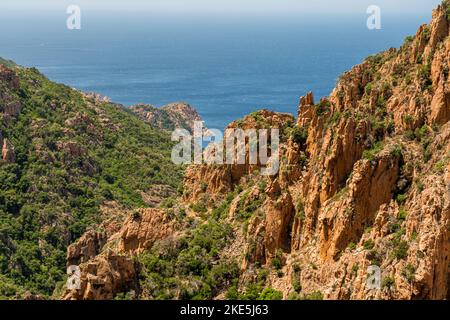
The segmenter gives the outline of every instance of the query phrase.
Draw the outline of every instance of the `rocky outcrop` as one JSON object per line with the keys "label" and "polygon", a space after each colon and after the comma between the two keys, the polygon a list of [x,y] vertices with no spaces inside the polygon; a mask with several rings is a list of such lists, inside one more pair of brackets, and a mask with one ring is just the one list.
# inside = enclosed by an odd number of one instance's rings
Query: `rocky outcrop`
{"label": "rocky outcrop", "polygon": [[78,265],[86,262],[98,255],[102,250],[107,240],[107,236],[105,232],[98,232],[91,230],[85,233],[77,242],[69,246],[67,250],[67,265]]}
{"label": "rocky outcrop", "polygon": [[200,116],[196,110],[188,104],[179,102],[175,103],[169,104],[160,108],[144,104],[138,104],[129,108],[144,121],[153,127],[165,130],[173,131],[178,128],[185,129],[193,133],[194,129],[194,122],[202,120]]}
{"label": "rocky outcrop", "polygon": [[129,219],[125,222],[120,234],[119,251],[129,253],[139,253],[147,249],[151,248],[156,241],[167,238],[173,234],[176,230],[174,221],[167,216],[164,211],[157,209],[143,209],[135,211]]}
{"label": "rocky outcrop", "polygon": [[15,154],[13,145],[12,145],[8,139],[4,139],[3,142],[2,153],[2,157],[3,161],[10,163],[14,163],[15,161]]}
{"label": "rocky outcrop", "polygon": [[66,290],[62,298],[65,300],[110,300],[114,298],[116,293],[123,292],[136,292],[138,285],[136,266],[132,258],[110,252],[106,252],[81,265],[80,289]]}
{"label": "rocky outcrop", "polygon": [[438,84],[438,87],[434,95],[430,108],[431,108],[430,123],[435,123],[440,125],[444,124],[450,120],[450,88],[448,88],[448,84],[445,84],[443,81]]}
{"label": "rocky outcrop", "polygon": [[[202,194],[207,194],[213,201],[217,196],[221,196],[231,191],[241,182],[241,179],[259,170],[264,166],[260,163],[252,164],[249,160],[249,144],[247,139],[245,145],[246,150],[244,164],[238,164],[236,151],[233,158],[233,164],[215,165],[209,165],[205,164],[197,165],[193,165],[187,168],[185,175],[185,186],[184,201],[191,202],[197,201]],[[245,117],[244,119],[230,123],[225,130],[225,142],[228,133],[232,132],[229,130],[240,129],[244,130],[251,129],[263,129],[276,128],[282,131],[294,123],[294,118],[291,114],[279,113],[266,110],[261,110]],[[227,163],[226,142],[223,146],[224,150],[224,154],[223,163]],[[235,150],[237,146],[233,144],[232,148]]]}
{"label": "rocky outcrop", "polygon": [[[89,230],[75,243],[68,247],[67,266],[79,266],[81,274],[79,289],[67,289],[61,299],[70,300],[111,300],[119,293],[130,293],[137,294],[139,290],[138,276],[139,272],[139,265],[132,256],[151,248],[154,242],[170,237],[176,232],[177,226],[162,209],[142,209],[131,212],[121,223],[119,230],[112,211],[110,212],[111,205],[103,210],[107,217],[99,228],[104,231]],[[115,215],[124,215],[116,210]]]}
{"label": "rocky outcrop", "polygon": [[444,124],[450,120],[450,87],[448,70],[450,66],[450,39],[446,39],[440,48],[436,48],[435,54],[431,64],[431,79],[433,84],[434,94],[430,106],[431,112],[429,120],[430,123],[435,123],[440,125]]}
{"label": "rocky outcrop", "polygon": [[323,260],[334,259],[352,242],[358,243],[365,229],[373,224],[376,213],[382,204],[389,203],[392,198],[395,191],[399,175],[400,160],[398,155],[392,155],[388,152],[379,155],[379,159],[372,162],[368,160],[363,160],[357,163],[354,168],[352,177],[348,184],[348,190],[342,190],[342,198],[332,205],[324,208],[319,216],[320,244],[320,255]]}
{"label": "rocky outcrop", "polygon": [[[2,111],[3,115],[7,117],[13,116],[17,116],[20,112],[22,108],[22,105],[17,101],[12,101],[3,106]],[[8,100],[6,99],[1,99],[4,100]]]}

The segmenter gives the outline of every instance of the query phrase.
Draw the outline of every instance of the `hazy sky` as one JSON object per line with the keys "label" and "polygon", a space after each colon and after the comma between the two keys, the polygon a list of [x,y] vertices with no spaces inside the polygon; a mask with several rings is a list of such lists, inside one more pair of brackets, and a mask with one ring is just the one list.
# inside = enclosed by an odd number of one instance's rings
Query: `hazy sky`
{"label": "hazy sky", "polygon": [[0,10],[15,11],[61,11],[71,4],[75,4],[86,10],[113,11],[128,11],[135,12],[149,11],[157,13],[183,13],[187,14],[200,13],[219,13],[232,14],[249,13],[262,14],[309,13],[314,12],[326,14],[347,12],[352,13],[364,11],[370,5],[379,5],[387,13],[426,13],[439,4],[442,0],[17,0],[13,1],[5,0],[0,0]]}

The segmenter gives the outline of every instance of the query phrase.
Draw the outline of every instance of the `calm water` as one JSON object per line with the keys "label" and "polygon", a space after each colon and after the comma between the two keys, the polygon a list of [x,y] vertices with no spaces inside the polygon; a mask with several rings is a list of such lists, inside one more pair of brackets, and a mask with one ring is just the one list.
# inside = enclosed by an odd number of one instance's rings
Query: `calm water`
{"label": "calm water", "polygon": [[83,12],[82,30],[70,31],[65,28],[65,15],[55,16],[16,17],[0,14],[0,56],[14,60],[19,64],[37,67],[52,80],[64,83],[85,91],[94,91],[110,97],[113,101],[128,105],[143,102],[159,106],[175,101],[185,101],[197,108],[209,127],[222,128],[231,121],[260,108],[266,108],[296,114],[299,96],[310,90],[314,91],[316,98],[328,95],[340,74],[362,60],[366,56],[402,43],[405,36],[415,33],[419,25],[429,21],[430,13],[419,16],[383,16],[383,30],[369,31],[366,27],[366,15],[305,16],[284,18],[242,17],[227,18],[223,17],[159,17],[140,15],[92,15]]}

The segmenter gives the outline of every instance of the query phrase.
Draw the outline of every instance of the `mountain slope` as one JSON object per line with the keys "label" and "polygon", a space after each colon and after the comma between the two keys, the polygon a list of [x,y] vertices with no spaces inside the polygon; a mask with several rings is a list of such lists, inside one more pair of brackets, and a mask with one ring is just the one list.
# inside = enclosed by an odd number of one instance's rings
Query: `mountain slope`
{"label": "mountain slope", "polygon": [[[65,299],[422,299],[450,299],[450,107],[449,65],[450,61],[450,3],[446,1],[433,12],[432,24],[421,26],[414,37],[408,37],[401,49],[392,49],[368,58],[341,77],[330,96],[315,104],[312,92],[301,98],[297,117],[262,110],[230,124],[229,128],[281,128],[280,171],[273,177],[260,176],[257,165],[191,165],[185,173],[181,197],[161,186],[146,195],[138,192],[153,189],[152,183],[176,186],[176,170],[166,159],[171,148],[166,135],[153,130],[120,107],[106,103],[99,105],[71,89],[50,83],[34,70],[0,67],[3,149],[1,203],[1,295],[11,297],[23,289],[49,294],[56,282],[62,278],[62,269],[51,267],[63,264],[63,251],[67,247],[67,263],[81,268],[81,289],[76,291],[58,287],[53,296]],[[381,268],[381,286],[369,287],[370,266]],[[156,208],[143,208],[145,200],[163,192],[166,199],[161,202],[147,201]],[[164,155],[155,161],[145,156]],[[78,237],[88,224],[94,226]]]}
{"label": "mountain slope", "polygon": [[65,279],[65,258],[67,246],[82,235],[86,228],[103,221],[101,206],[106,202],[122,208],[146,207],[146,193],[159,184],[165,189],[176,190],[181,179],[181,171],[170,160],[171,140],[167,133],[153,129],[123,107],[110,103],[98,101],[71,88],[51,82],[34,69],[26,69],[2,60],[0,67],[0,142],[3,149],[0,167],[0,297],[13,297],[26,291],[47,296],[53,293],[56,283]]}
{"label": "mountain slope", "polygon": [[[183,197],[167,201],[154,211],[130,214],[121,230],[104,238],[106,245],[99,247],[95,255],[82,263],[82,290],[66,292],[65,298],[84,299],[136,298],[151,299],[407,299],[450,299],[450,104],[449,68],[450,60],[450,8],[447,0],[434,11],[432,24],[421,26],[414,37],[408,37],[400,49],[392,49],[369,58],[342,76],[330,97],[315,104],[312,92],[301,98],[297,118],[264,110],[250,115],[229,125],[230,128],[282,128],[280,173],[271,177],[260,176],[256,165],[193,165],[186,170]],[[118,257],[129,257],[126,277],[116,277],[114,264]],[[372,267],[380,267],[381,277],[379,287],[370,288],[367,281]],[[86,240],[75,243],[73,253],[86,248]],[[108,265],[94,276],[90,266],[97,270]]]}

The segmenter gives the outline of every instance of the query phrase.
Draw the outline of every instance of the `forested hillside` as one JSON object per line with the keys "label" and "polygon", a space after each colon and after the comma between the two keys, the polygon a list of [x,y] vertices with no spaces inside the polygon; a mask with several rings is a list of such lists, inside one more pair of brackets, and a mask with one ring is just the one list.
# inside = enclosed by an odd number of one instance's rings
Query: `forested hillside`
{"label": "forested hillside", "polygon": [[99,208],[106,201],[113,201],[125,208],[146,207],[145,194],[153,185],[167,185],[174,190],[178,187],[181,176],[180,168],[175,167],[170,160],[171,143],[169,134],[152,128],[132,113],[121,106],[100,100],[95,96],[88,96],[66,86],[49,81],[35,69],[22,68],[9,61],[2,60],[0,66],[0,142],[3,147],[0,163],[0,297],[12,297],[28,291],[34,294],[51,295],[57,283],[65,279],[66,247],[74,241],[90,226],[101,221]]}

